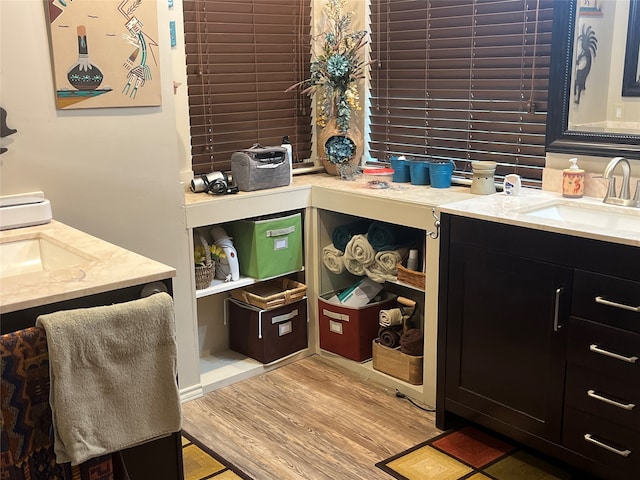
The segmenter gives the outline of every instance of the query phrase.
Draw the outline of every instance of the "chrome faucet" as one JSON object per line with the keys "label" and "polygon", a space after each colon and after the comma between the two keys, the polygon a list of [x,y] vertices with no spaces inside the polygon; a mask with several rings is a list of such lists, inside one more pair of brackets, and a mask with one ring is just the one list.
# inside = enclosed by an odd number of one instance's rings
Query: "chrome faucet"
{"label": "chrome faucet", "polygon": [[[608,190],[603,200],[604,203],[625,206],[640,207],[640,182],[638,182],[633,200],[631,199],[630,192],[630,165],[627,159],[620,157],[615,157],[609,162],[605,168],[602,178],[609,180]],[[613,173],[619,163],[622,168],[622,184],[619,197],[617,196],[615,179]]]}

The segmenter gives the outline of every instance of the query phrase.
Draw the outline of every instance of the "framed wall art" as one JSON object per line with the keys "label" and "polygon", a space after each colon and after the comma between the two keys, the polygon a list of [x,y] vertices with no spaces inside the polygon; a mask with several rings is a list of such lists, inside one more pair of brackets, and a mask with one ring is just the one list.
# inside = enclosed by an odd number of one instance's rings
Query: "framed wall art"
{"label": "framed wall art", "polygon": [[161,94],[158,46],[157,0],[46,0],[49,27],[50,49],[53,63],[56,103],[57,109],[73,109],[156,106],[161,105]]}

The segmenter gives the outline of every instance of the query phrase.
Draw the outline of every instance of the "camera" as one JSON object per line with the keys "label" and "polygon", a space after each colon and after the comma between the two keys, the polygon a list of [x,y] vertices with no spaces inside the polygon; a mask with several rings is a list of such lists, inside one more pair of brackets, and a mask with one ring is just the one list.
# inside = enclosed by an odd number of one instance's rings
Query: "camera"
{"label": "camera", "polygon": [[210,194],[219,195],[234,193],[238,193],[238,187],[232,185],[232,180],[226,172],[214,171],[207,174],[200,175],[191,180],[191,191],[195,193],[205,192]]}

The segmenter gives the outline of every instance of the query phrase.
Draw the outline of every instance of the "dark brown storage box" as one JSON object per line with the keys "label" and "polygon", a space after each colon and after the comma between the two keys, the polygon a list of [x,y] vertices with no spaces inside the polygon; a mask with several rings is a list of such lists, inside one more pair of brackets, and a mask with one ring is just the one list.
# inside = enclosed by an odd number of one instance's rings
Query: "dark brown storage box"
{"label": "dark brown storage box", "polygon": [[265,310],[239,301],[232,298],[227,299],[230,338],[229,342],[231,350],[241,353],[261,362],[267,364],[303,349],[307,348],[307,301],[306,297],[298,301],[275,309]]}
{"label": "dark brown storage box", "polygon": [[320,347],[321,349],[338,354],[346,358],[356,361],[361,362],[372,358],[372,341],[378,337],[379,323],[379,310],[393,308],[396,304],[396,296],[385,292],[385,297],[382,301],[357,308],[334,304],[327,301],[334,294],[329,294],[318,298]]}

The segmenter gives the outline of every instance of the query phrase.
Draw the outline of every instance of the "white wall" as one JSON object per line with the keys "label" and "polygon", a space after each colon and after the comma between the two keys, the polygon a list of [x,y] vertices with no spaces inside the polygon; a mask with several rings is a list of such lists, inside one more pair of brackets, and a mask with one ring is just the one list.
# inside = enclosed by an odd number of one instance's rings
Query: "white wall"
{"label": "white wall", "polygon": [[168,29],[169,15],[166,0],[158,0],[162,107],[97,109],[56,111],[44,0],[0,0],[0,105],[8,111],[8,125],[19,132],[2,140],[8,151],[0,156],[0,194],[4,195],[41,189],[51,201],[54,219],[176,268],[177,276],[174,285],[179,355],[179,375],[181,389],[199,383],[197,347],[193,324],[193,297],[191,291],[191,265],[183,204],[183,186],[180,182],[180,159],[172,80],[172,63]]}

